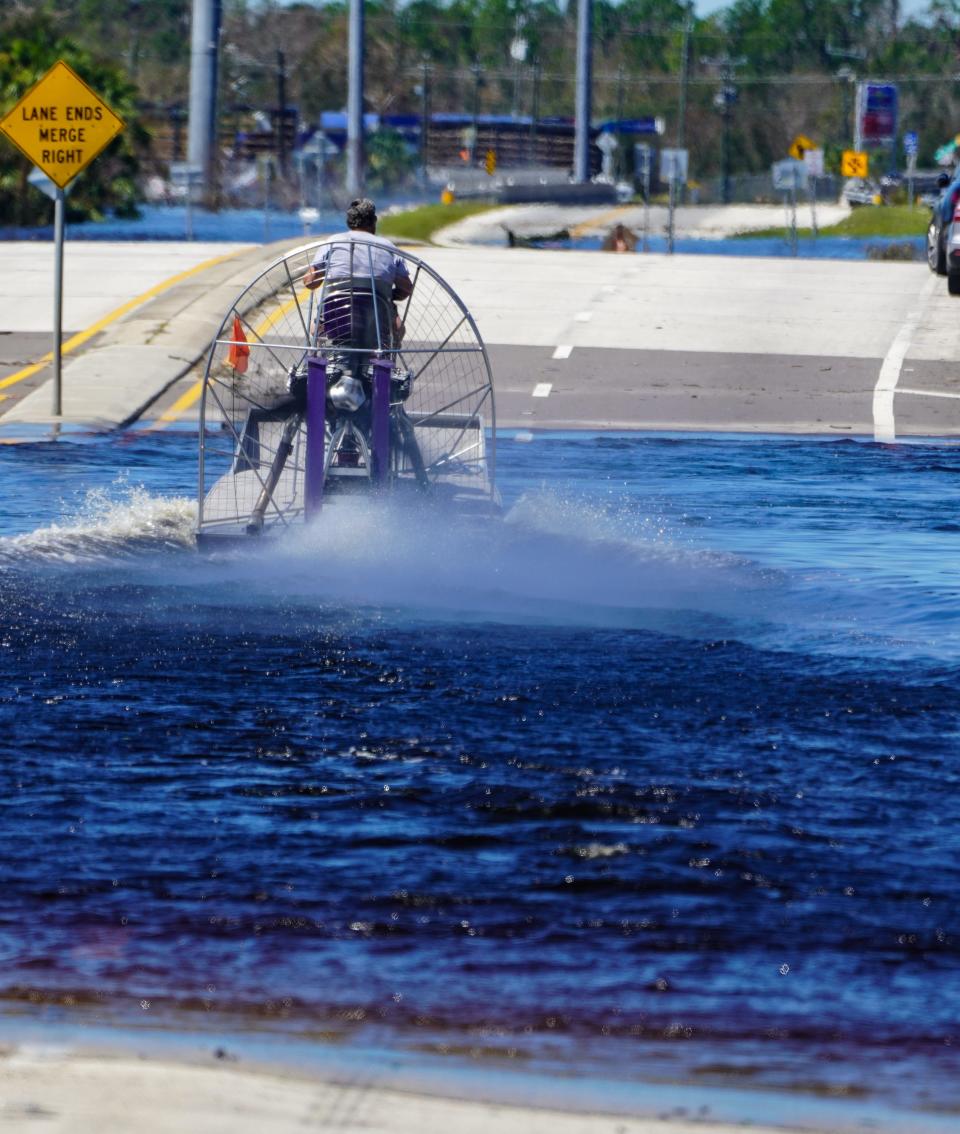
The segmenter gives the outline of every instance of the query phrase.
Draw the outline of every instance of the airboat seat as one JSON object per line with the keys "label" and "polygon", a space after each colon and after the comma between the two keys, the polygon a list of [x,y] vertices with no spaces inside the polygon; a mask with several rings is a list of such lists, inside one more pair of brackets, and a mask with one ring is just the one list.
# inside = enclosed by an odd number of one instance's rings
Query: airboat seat
{"label": "airboat seat", "polygon": [[356,275],[351,278],[329,280],[324,283],[320,313],[320,328],[322,336],[332,348],[336,348],[376,352],[391,349],[393,342],[394,310],[391,285],[384,281]]}

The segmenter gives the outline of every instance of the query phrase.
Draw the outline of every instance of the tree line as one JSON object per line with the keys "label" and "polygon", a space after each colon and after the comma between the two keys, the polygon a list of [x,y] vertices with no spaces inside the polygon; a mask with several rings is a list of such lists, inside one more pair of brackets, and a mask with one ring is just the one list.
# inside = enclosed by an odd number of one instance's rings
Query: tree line
{"label": "tree line", "polygon": [[[960,85],[955,79],[960,48],[960,0],[933,0],[921,14],[903,19],[898,0],[738,0],[714,15],[698,18],[683,0],[593,0],[595,119],[659,116],[665,120],[664,144],[686,143],[694,177],[719,174],[724,156],[724,132],[731,173],[760,171],[785,154],[793,137],[802,133],[825,147],[829,162],[852,141],[853,94],[857,78],[895,79],[901,91],[901,126],[920,135],[920,165],[931,164],[934,150],[960,130]],[[572,117],[577,4],[570,0],[366,0],[366,109],[377,113],[470,112]],[[182,116],[188,99],[191,0],[7,0],[0,18],[0,113],[4,113],[57,57],[67,58],[133,127],[110,148],[104,177],[87,176],[89,201],[74,193],[74,212],[133,203],[137,172],[150,157],[149,130]],[[315,122],[321,111],[346,106],[347,1],[279,3],[275,0],[224,0],[220,101],[224,116],[276,107],[281,73],[288,103],[296,105],[302,121]],[[28,218],[24,163],[5,147],[0,172],[0,223]]]}

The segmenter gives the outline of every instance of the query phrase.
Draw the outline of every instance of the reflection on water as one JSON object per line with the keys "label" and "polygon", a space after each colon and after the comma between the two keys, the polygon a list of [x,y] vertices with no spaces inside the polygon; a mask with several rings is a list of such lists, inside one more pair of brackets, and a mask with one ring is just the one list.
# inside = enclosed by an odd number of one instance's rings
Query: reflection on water
{"label": "reflection on water", "polygon": [[6,494],[0,540],[0,719],[7,742],[0,777],[9,808],[0,843],[9,882],[0,893],[0,995],[11,1010],[112,1020],[216,1021],[435,1053],[471,1053],[538,1068],[579,1067],[622,1079],[666,1075],[957,1107],[956,1069],[958,800],[955,527],[943,510],[960,463],[953,446],[878,447],[859,443],[568,436],[500,446],[505,521],[472,529],[450,517],[377,505],[328,510],[315,529],[294,532],[280,545],[201,558],[191,548],[191,439],[175,435],[0,450]]}

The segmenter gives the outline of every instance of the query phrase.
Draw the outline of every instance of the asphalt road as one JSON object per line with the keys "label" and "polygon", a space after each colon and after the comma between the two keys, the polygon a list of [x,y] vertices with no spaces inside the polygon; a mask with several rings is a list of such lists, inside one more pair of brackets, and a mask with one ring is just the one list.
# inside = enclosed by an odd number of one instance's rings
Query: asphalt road
{"label": "asphalt road", "polygon": [[[907,434],[960,435],[960,305],[923,264],[786,260],[650,255],[618,256],[580,252],[430,248],[417,251],[457,290],[474,316],[489,349],[494,372],[499,426],[523,428],[592,428],[872,434],[882,440]],[[173,290],[112,329],[114,355],[100,351],[105,365],[161,335],[176,349],[178,328],[210,334],[224,304],[206,285],[203,274],[192,277],[190,294]],[[144,289],[143,266],[151,251],[106,248],[89,253],[111,302]],[[0,357],[8,375],[16,363],[49,349],[49,338],[36,330],[36,307],[14,296],[7,312],[26,304],[25,327],[0,326]],[[196,379],[196,370],[157,390],[144,416],[152,419],[173,405]],[[3,389],[0,373],[1,415],[34,380]],[[174,268],[204,258],[189,245]],[[246,261],[236,261],[237,274],[248,279]]]}
{"label": "asphalt road", "polygon": [[[945,285],[920,264],[734,260],[712,257],[619,256],[585,253],[428,249],[422,255],[458,288],[486,340],[494,373],[498,426],[527,429],[644,429],[871,435],[877,429],[877,384],[895,370],[896,392],[888,398],[895,434],[960,435],[960,304],[947,295]],[[188,387],[184,380],[153,408],[161,413]]]}

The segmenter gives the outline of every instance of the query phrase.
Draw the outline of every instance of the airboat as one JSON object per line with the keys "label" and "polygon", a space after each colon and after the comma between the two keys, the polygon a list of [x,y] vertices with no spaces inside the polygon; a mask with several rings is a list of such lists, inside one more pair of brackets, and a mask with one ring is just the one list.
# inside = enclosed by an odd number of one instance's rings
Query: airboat
{"label": "airboat", "polygon": [[348,278],[324,280],[311,291],[304,281],[319,249],[336,247],[330,240],[301,246],[273,262],[245,288],[224,316],[206,359],[200,419],[198,544],[205,549],[277,536],[365,493],[420,501],[472,515],[491,516],[499,510],[495,481],[495,410],[490,361],[472,315],[450,286],[422,259],[398,249],[413,285],[409,297],[400,299],[375,276],[369,245],[343,241],[351,269]]}

